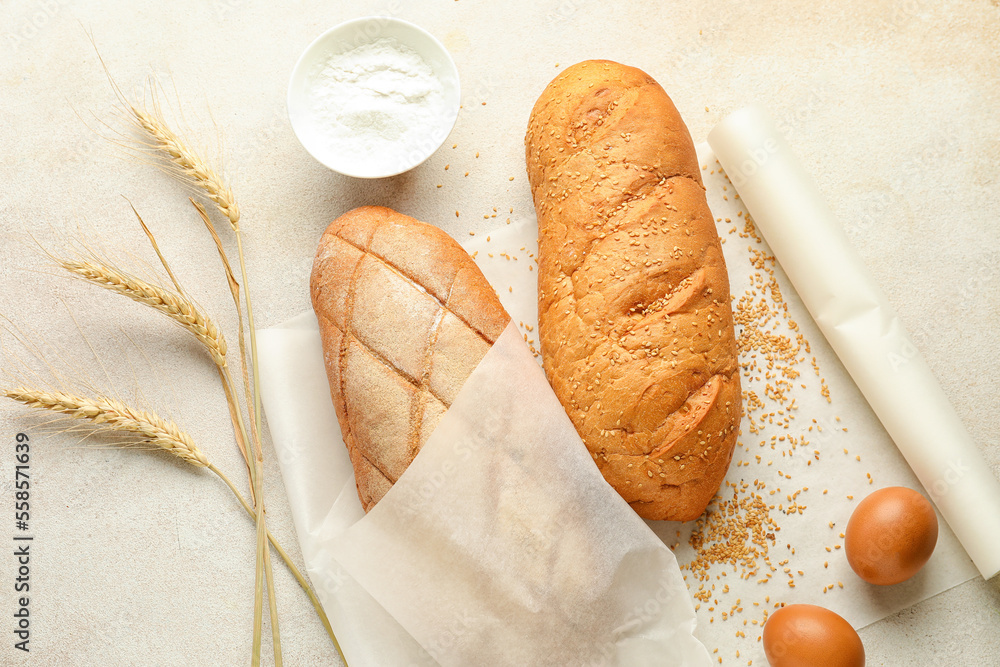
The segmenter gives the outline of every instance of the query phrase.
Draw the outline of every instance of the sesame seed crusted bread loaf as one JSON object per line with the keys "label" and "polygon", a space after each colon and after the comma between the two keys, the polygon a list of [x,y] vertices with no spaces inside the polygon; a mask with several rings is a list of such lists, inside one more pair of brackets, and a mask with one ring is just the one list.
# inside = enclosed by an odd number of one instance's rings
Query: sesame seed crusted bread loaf
{"label": "sesame seed crusted bread loaf", "polygon": [[451,237],[440,229],[384,207],[365,206],[344,214],[331,223],[320,240],[311,278],[312,303],[320,325],[325,361],[334,405],[355,472],[359,497],[366,512],[382,498],[417,454],[469,376],[510,321],[494,291],[472,259]]}
{"label": "sesame seed crusted bread loaf", "polygon": [[539,334],[545,370],[554,389],[606,479],[643,518],[686,521],[700,516],[724,479],[734,449],[741,412],[741,393],[727,273],[713,218],[708,207],[693,142],[677,110],[662,88],[643,71],[609,61],[588,61],[569,67],[547,86],[532,110],[526,137],[527,170],[539,222]]}

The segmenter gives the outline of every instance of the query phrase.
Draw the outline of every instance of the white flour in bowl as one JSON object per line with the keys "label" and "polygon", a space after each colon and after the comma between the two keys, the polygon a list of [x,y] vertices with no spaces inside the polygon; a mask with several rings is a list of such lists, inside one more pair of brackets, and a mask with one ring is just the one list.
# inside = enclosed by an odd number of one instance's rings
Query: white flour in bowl
{"label": "white flour in bowl", "polygon": [[310,110],[316,130],[328,142],[331,149],[345,155],[353,155],[376,171],[391,173],[402,171],[422,160],[442,139],[442,124],[446,109],[442,83],[425,60],[413,50],[391,38],[383,38],[330,56],[315,68],[310,79]]}

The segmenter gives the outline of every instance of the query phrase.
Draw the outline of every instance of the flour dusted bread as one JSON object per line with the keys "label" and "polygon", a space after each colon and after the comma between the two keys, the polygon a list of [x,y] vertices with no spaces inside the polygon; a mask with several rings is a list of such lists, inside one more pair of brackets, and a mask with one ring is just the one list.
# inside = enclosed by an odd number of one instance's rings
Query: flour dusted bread
{"label": "flour dusted bread", "polygon": [[608,61],[587,61],[570,67],[548,85],[533,108],[526,137],[527,170],[539,221],[539,334],[545,369],[554,389],[606,479],[643,518],[689,521],[701,515],[724,478],[734,449],[741,412],[741,394],[727,274],[715,224],[707,204],[694,147],[684,123],[664,90],[643,71]]}
{"label": "flour dusted bread", "polygon": [[510,321],[493,290],[472,259],[446,232],[387,208],[367,206],[350,211],[331,223],[320,240],[311,278],[311,298],[320,326],[332,398],[355,472],[359,497],[366,512],[379,501],[415,457],[474,369]]}

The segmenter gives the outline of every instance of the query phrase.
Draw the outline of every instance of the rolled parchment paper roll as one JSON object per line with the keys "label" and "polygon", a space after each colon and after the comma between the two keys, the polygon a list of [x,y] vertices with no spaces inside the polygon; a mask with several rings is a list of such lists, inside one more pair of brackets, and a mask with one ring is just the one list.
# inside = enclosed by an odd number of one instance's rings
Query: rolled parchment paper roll
{"label": "rolled parchment paper roll", "polygon": [[1000,486],[936,379],[858,254],[812,180],[766,114],[752,107],[732,113],[709,133],[709,143],[763,235],[815,321],[984,578],[988,579],[1000,572]]}

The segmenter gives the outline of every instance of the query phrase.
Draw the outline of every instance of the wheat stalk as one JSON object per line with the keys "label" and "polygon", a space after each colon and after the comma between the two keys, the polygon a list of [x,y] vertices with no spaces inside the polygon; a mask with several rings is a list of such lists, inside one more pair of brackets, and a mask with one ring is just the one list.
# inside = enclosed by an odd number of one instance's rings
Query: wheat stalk
{"label": "wheat stalk", "polygon": [[[255,518],[255,512],[230,479],[212,463],[196,445],[191,437],[173,422],[162,418],[154,412],[134,409],[120,401],[106,397],[90,398],[60,391],[48,391],[20,387],[13,389],[0,391],[0,395],[33,408],[59,413],[97,425],[102,425],[117,431],[141,435],[140,443],[147,444],[176,456],[193,466],[207,468],[217,475],[228,487],[251,518]],[[322,606],[307,580],[274,536],[267,530],[268,540],[284,561],[308,597],[345,665],[346,660]]]}
{"label": "wheat stalk", "polygon": [[86,420],[94,424],[106,425],[110,429],[139,435],[141,443],[150,445],[174,455],[191,464],[200,467],[209,467],[209,461],[194,443],[191,437],[173,422],[162,418],[154,412],[135,409],[118,400],[106,397],[89,398],[61,391],[47,391],[21,387],[3,391],[3,396],[31,407],[65,414],[72,418]]}
{"label": "wheat stalk", "polygon": [[[151,112],[129,101],[124,101],[136,124],[143,130],[150,140],[148,147],[165,155],[174,168],[170,173],[189,185],[202,190],[228,220],[236,236],[238,254],[244,286],[244,293],[250,337],[250,353],[253,372],[253,388],[252,392],[246,365],[246,349],[241,325],[240,331],[241,357],[254,449],[253,461],[247,463],[253,468],[252,481],[257,502],[256,513],[258,528],[258,574],[263,566],[265,573],[277,667],[281,665],[280,637],[269,551],[266,547],[266,518],[263,501],[263,463],[260,439],[261,415],[254,318],[251,302],[247,290],[247,277],[240,225],[240,211],[232,192],[222,177],[189,145],[171,129],[166,122],[154,96]],[[263,583],[259,575],[255,592],[255,619],[252,664],[259,665]],[[238,311],[239,297],[234,293]]]}
{"label": "wheat stalk", "polygon": [[[236,394],[226,362],[227,349],[224,337],[218,327],[185,296],[138,278],[99,261],[85,261],[56,258],[56,262],[67,271],[88,281],[151,307],[162,312],[193,334],[209,351],[219,370],[237,433],[238,446],[248,440],[239,410],[235,403]],[[248,467],[253,495],[256,501],[257,537],[257,579],[255,587],[255,614],[252,665],[257,666],[260,662],[264,582],[266,576],[269,607],[274,642],[276,667],[281,667],[282,663],[276,604],[270,562],[270,553],[267,547],[267,531],[262,494],[262,459],[258,423],[251,412],[255,450],[255,455],[251,457],[245,446],[240,446]],[[256,406],[248,400],[251,411]],[[238,226],[233,225],[238,236]],[[244,365],[246,355],[241,355]],[[242,349],[242,328],[240,334]]]}
{"label": "wheat stalk", "polygon": [[56,258],[57,263],[64,269],[92,283],[146,305],[165,314],[190,332],[206,347],[218,367],[226,368],[227,343],[224,336],[215,323],[196,306],[191,300],[184,296],[138,278],[99,261],[84,261]]}
{"label": "wheat stalk", "polygon": [[[325,630],[332,641],[341,661],[345,667],[348,665],[346,658],[321,603],[310,585],[287,553],[268,530],[266,535],[271,544],[282,558],[306,594],[313,606]],[[256,518],[256,512],[238,491],[233,483],[220,471],[211,464],[207,467],[222,479],[235,495],[251,519]]]}
{"label": "wheat stalk", "polygon": [[255,614],[252,665],[260,665],[263,589],[262,569],[267,581],[267,590],[275,655],[276,667],[281,667],[280,636],[269,551],[266,546],[266,517],[263,500],[263,463],[260,439],[260,415],[259,380],[257,374],[257,354],[252,306],[246,291],[247,280],[240,227],[240,211],[231,190],[221,176],[167,125],[154,97],[151,112],[127,100],[122,100],[135,121],[150,139],[149,148],[164,154],[174,168],[170,173],[189,185],[202,190],[228,220],[235,234],[244,286],[244,292],[251,343],[250,347],[254,386],[251,399],[250,385],[246,367],[246,351],[241,327],[240,332],[241,356],[254,448],[253,462],[248,460],[256,502],[257,538],[257,579],[255,589]]}
{"label": "wheat stalk", "polygon": [[[252,437],[252,441],[243,424],[239,409],[235,405],[235,388],[229,385],[226,389],[235,428],[242,432],[236,438],[254,445],[253,460],[241,446],[250,472],[255,504],[255,515],[257,526],[257,565],[254,613],[254,634],[251,661],[254,666],[260,665],[262,617],[263,578],[267,579],[267,589],[276,667],[282,667],[279,629],[269,550],[267,546],[266,517],[263,500],[263,463],[260,439],[260,414],[259,381],[257,374],[257,353],[252,309],[249,296],[245,296],[250,334],[250,354],[253,366],[253,392],[251,396],[242,326],[240,330],[240,351]],[[124,96],[108,72],[108,77],[126,113],[130,115],[132,122],[149,138],[141,146],[164,156],[170,164],[166,171],[189,186],[202,191],[227,219],[236,236],[241,269],[245,287],[246,273],[241,238],[240,211],[232,192],[225,180],[189,145],[174,132],[165,121],[154,92],[150,109],[131,101]],[[225,384],[230,383],[229,374],[220,367],[220,376]],[[335,642],[331,629],[327,628]],[[237,311],[240,305],[237,297]]]}

